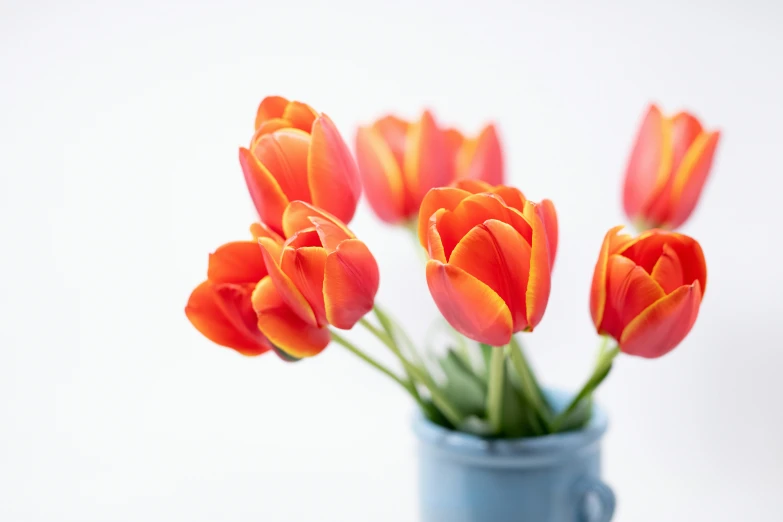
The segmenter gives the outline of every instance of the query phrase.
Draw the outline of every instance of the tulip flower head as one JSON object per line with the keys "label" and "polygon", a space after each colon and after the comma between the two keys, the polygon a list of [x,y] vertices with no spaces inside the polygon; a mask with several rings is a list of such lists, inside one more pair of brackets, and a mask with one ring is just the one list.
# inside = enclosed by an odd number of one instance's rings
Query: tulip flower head
{"label": "tulip flower head", "polygon": [[710,171],[720,135],[720,131],[706,131],[694,116],[683,111],[671,117],[665,117],[656,105],[652,105],[645,116],[633,147],[626,171],[623,195],[623,202],[626,214],[643,229],[658,227],[673,229],[680,227],[688,218],[696,206]]}
{"label": "tulip flower head", "polygon": [[425,111],[419,121],[410,123],[393,116],[387,116],[366,127],[359,127],[356,138],[356,152],[358,165],[369,204],[381,220],[394,224],[402,223],[417,218],[422,199],[431,188],[447,186],[457,179],[478,179],[494,184],[503,183],[503,165],[501,147],[495,128],[491,125],[484,128],[476,138],[467,138],[455,129],[441,130],[429,111]]}
{"label": "tulip flower head", "polygon": [[265,98],[258,108],[255,125],[256,130],[248,148],[240,148],[239,154],[240,162],[251,197],[261,220],[278,233],[282,233],[282,214],[291,201],[298,200],[310,203],[331,213],[344,222],[351,222],[362,190],[356,165],[347,146],[333,123],[326,115],[317,113],[306,104],[275,96]]}
{"label": "tulip flower head", "polygon": [[611,336],[617,341],[622,352],[647,358],[661,357],[675,348],[688,334],[696,320],[706,285],[706,267],[704,255],[698,242],[683,234],[656,229],[645,232],[635,238],[628,235],[617,235],[621,227],[614,227],[605,237],[594,272],[590,303],[591,314],[597,331]]}
{"label": "tulip flower head", "polygon": [[259,238],[265,265],[269,275],[259,282],[252,296],[252,305],[257,314],[259,328],[274,345],[291,358],[299,359],[319,354],[330,341],[328,325],[343,329],[350,329],[372,309],[379,284],[379,273],[377,263],[368,248],[336,217],[305,202],[293,201],[282,215],[282,226],[287,240],[282,244],[267,238]]}
{"label": "tulip flower head", "polygon": [[449,323],[462,334],[477,341],[495,346],[507,345],[515,331],[532,331],[542,318],[549,298],[551,269],[556,248],[556,216],[551,202],[536,204],[526,200],[520,191],[510,187],[490,187],[488,191],[474,192],[488,187],[474,182],[462,182],[460,186],[432,189],[422,201],[419,222],[419,239],[430,255],[426,270],[430,291],[439,309]]}
{"label": "tulip flower head", "polygon": [[258,282],[268,275],[258,238],[263,237],[271,243],[282,244],[282,239],[265,225],[255,224],[251,229],[255,239],[251,241],[237,241],[224,244],[209,256],[208,277],[191,294],[185,309],[186,315],[195,328],[207,338],[219,345],[231,348],[245,355],[259,355],[275,348],[258,328],[256,315],[251,304],[251,296]]}

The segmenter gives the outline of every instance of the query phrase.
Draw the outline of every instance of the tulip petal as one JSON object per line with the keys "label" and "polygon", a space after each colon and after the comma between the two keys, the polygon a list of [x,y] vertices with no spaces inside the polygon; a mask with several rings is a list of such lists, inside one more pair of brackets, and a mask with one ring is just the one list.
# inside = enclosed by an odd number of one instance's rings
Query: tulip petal
{"label": "tulip petal", "polygon": [[314,356],[321,352],[329,343],[331,339],[328,328],[320,328],[304,321],[288,307],[271,278],[267,277],[259,282],[252,295],[252,303],[257,315],[257,321],[258,327],[279,350],[290,357],[297,359]]}
{"label": "tulip petal", "polygon": [[255,324],[255,313],[250,305],[250,296],[255,284],[235,285],[217,285],[206,280],[192,292],[185,310],[186,315],[195,328],[203,335],[216,344],[234,349],[244,355],[259,355],[271,349],[271,345]]}
{"label": "tulip petal", "polygon": [[338,218],[322,209],[318,208],[311,204],[300,201],[292,201],[284,211],[282,219],[283,229],[286,237],[289,237],[299,230],[312,228],[316,226],[312,218],[318,218],[324,221],[329,222],[344,232],[346,236],[351,238],[355,237],[351,232]]}
{"label": "tulip petal", "polygon": [[270,96],[263,99],[258,107],[255,122],[255,129],[258,129],[262,124],[268,120],[276,118],[282,118],[284,112],[286,107],[289,103],[287,99],[279,96]]}
{"label": "tulip petal", "polygon": [[669,227],[676,228],[682,225],[694,210],[698,201],[710,171],[715,151],[721,134],[718,131],[700,135],[686,155],[675,177],[672,192],[672,212],[667,223]]}
{"label": "tulip petal", "polygon": [[321,247],[321,241],[318,233],[315,227],[299,230],[292,235],[284,242],[283,247],[289,247],[294,249],[304,247]]}
{"label": "tulip petal", "polygon": [[308,151],[311,142],[309,134],[298,129],[286,128],[263,136],[256,142],[253,153],[258,160],[272,175],[289,201],[298,200],[310,202],[311,196],[307,173]]}
{"label": "tulip petal", "polygon": [[426,269],[428,285],[435,302],[444,318],[459,332],[471,339],[494,346],[502,346],[509,343],[512,333],[512,319],[508,307],[498,294],[487,285],[458,267],[429,260]]}
{"label": "tulip petal", "polygon": [[309,183],[312,193],[312,202],[317,206],[333,214],[345,223],[349,223],[354,215],[361,192],[361,183],[357,166],[346,144],[332,121],[325,114],[314,121],[307,165]]}
{"label": "tulip petal", "polygon": [[409,126],[403,168],[403,175],[404,183],[412,197],[410,212],[415,213],[426,193],[432,188],[446,186],[451,182],[446,155],[445,140],[432,115],[429,111],[425,111],[418,122]]}
{"label": "tulip petal", "polygon": [[550,266],[553,267],[555,262],[558,245],[559,235],[559,229],[556,211],[553,203],[549,199],[544,199],[538,206],[538,211],[544,225],[547,237],[549,251]]}
{"label": "tulip petal", "polygon": [[407,122],[394,116],[387,116],[378,120],[372,127],[379,133],[383,141],[388,146],[401,173],[404,163],[405,151],[407,147],[407,142],[408,130],[411,125]]}
{"label": "tulip petal", "polygon": [[426,247],[429,258],[445,263],[447,262],[442,241],[439,233],[437,229],[437,222],[441,214],[449,211],[440,208],[430,219],[430,227],[428,231],[428,243]]}
{"label": "tulip petal", "polygon": [[449,260],[449,265],[462,269],[488,286],[501,298],[509,309],[514,331],[522,331],[528,327],[525,298],[530,268],[531,247],[513,227],[503,222],[491,219],[471,229],[460,241],[454,249]]}
{"label": "tulip petal", "polygon": [[375,296],[379,286],[379,270],[375,258],[364,243],[356,239],[342,241],[335,251],[327,256],[323,286],[325,299],[326,315],[330,324],[340,329],[349,329],[373,308]]}
{"label": "tulip petal", "polygon": [[251,234],[256,241],[262,237],[266,237],[272,239],[277,242],[281,243],[283,242],[283,238],[264,223],[253,223],[250,227]]}
{"label": "tulip petal", "polygon": [[433,188],[427,193],[422,201],[419,212],[418,229],[418,235],[420,242],[423,247],[427,248],[427,237],[430,224],[430,219],[437,210],[442,209],[452,211],[465,199],[471,195],[471,192],[459,188],[449,187]]}
{"label": "tulip petal", "polygon": [[551,270],[548,241],[545,227],[539,213],[538,206],[528,200],[525,204],[523,216],[532,229],[532,236],[530,260],[530,267],[526,295],[526,309],[528,325],[528,330],[532,331],[541,320],[546,309],[551,289]]}
{"label": "tulip petal", "polygon": [[249,193],[260,218],[265,223],[276,232],[282,231],[281,217],[289,201],[274,177],[255,157],[248,149],[240,148],[239,153],[240,162]]}
{"label": "tulip petal", "polygon": [[[595,267],[592,281],[590,297],[590,308],[592,319],[597,331],[600,332],[604,317],[606,306],[606,292],[607,268],[609,256],[614,253],[612,247],[618,243],[618,233],[624,226],[616,226],[608,231],[604,238]],[[628,237],[623,235],[619,237]]]}
{"label": "tulip petal", "polygon": [[462,178],[477,179],[485,181],[492,185],[498,185],[503,183],[503,160],[500,142],[494,125],[489,125],[483,129],[477,139],[468,141],[463,146],[463,152],[459,154],[465,156],[459,160],[463,165],[458,166],[457,174]]}
{"label": "tulip petal", "polygon": [[317,326],[321,327],[326,325],[327,321],[324,300],[324,274],[327,258],[327,253],[321,246],[316,247],[284,248],[280,264],[281,270],[287,275],[309,304],[314,314]]}
{"label": "tulip petal", "polygon": [[356,141],[356,155],[366,197],[371,207],[380,219],[388,223],[398,223],[406,218],[405,193],[400,165],[395,159],[391,149],[375,127],[362,127],[357,130]]}
{"label": "tulip petal", "polygon": [[311,217],[310,219],[313,223],[319,239],[319,244],[325,249],[327,253],[331,253],[336,250],[343,241],[354,238],[353,234],[338,223],[318,217]]}
{"label": "tulip petal", "polygon": [[662,253],[652,270],[651,275],[654,280],[658,283],[666,294],[669,294],[684,284],[689,284],[693,281],[686,283],[683,278],[683,268],[679,258],[673,248],[668,245],[664,245]]}
{"label": "tulip petal", "polygon": [[622,333],[624,327],[643,311],[659,299],[664,297],[665,293],[661,287],[644,269],[625,257],[613,254],[609,259],[607,269],[607,305],[601,329],[618,339]]}
{"label": "tulip petal", "polygon": [[308,105],[297,101],[292,101],[286,106],[282,117],[290,122],[290,126],[310,134],[313,123],[318,116],[317,112]]}
{"label": "tulip petal", "polygon": [[625,176],[623,195],[623,202],[626,214],[632,219],[636,218],[648,204],[652,197],[663,189],[670,174],[672,158],[671,122],[663,117],[657,106],[651,105],[642,123],[630,156]]}
{"label": "tulip petal", "polygon": [[469,192],[473,194],[485,192],[492,192],[494,187],[485,181],[478,179],[458,179],[452,183],[452,187],[458,188]]}
{"label": "tulip petal", "polygon": [[268,273],[276,287],[281,297],[291,309],[296,314],[309,324],[316,326],[317,322],[314,311],[304,296],[287,274],[283,271],[277,261],[285,255],[281,250],[281,246],[265,238],[261,238],[259,241]]}
{"label": "tulip petal", "polygon": [[672,168],[672,172],[677,172],[686,154],[702,131],[702,127],[699,121],[691,114],[684,112],[680,112],[671,118],[672,124],[672,141],[673,145]]}
{"label": "tulip petal", "polygon": [[270,134],[274,131],[291,127],[291,122],[282,118],[274,118],[263,122],[256,130],[251,140],[251,145],[250,149],[253,150],[260,139],[266,134]]}
{"label": "tulip petal", "polygon": [[262,253],[257,241],[238,241],[225,244],[219,247],[214,253],[209,255],[208,280],[214,283],[227,283],[231,284],[256,283],[267,274]]}
{"label": "tulip petal", "polygon": [[627,325],[620,340],[621,350],[626,353],[647,358],[656,358],[664,355],[675,348],[688,334],[696,320],[702,296],[700,284],[697,280],[693,285],[683,286],[652,304]]}

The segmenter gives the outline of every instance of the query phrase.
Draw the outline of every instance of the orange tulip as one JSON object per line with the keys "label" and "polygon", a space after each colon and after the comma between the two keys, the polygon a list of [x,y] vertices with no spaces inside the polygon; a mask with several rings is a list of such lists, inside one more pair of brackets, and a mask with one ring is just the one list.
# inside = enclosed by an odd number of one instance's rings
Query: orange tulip
{"label": "orange tulip", "polygon": [[706,131],[695,117],[688,113],[681,112],[669,118],[662,115],[658,107],[652,104],[642,123],[626,170],[623,199],[625,211],[630,219],[640,224],[643,229],[657,227],[673,229],[682,225],[694,210],[710,171],[714,155],[720,136],[720,131]]}
{"label": "orange tulip", "polygon": [[548,234],[551,229],[556,237],[556,216],[551,202],[536,204],[525,199],[521,192],[510,187],[495,187],[476,193],[483,186],[472,182],[461,182],[462,187],[437,188],[430,191],[422,202],[419,221],[419,239],[430,255],[426,270],[429,289],[441,313],[456,330],[474,340],[495,346],[506,345],[514,332],[532,330],[542,319],[550,293],[550,275],[556,244]]}
{"label": "orange tulip", "polygon": [[245,355],[259,355],[274,348],[258,328],[256,315],[251,306],[251,295],[257,283],[266,276],[267,272],[257,238],[264,237],[273,242],[281,243],[282,239],[272,231],[262,225],[256,224],[250,229],[257,240],[249,241],[238,241],[224,244],[209,256],[208,278],[192,292],[185,310],[186,315],[192,324],[206,337],[217,344],[234,349]]}
{"label": "orange tulip", "polygon": [[[287,240],[282,244],[269,238],[259,238],[268,275],[257,286],[252,296],[252,303],[257,315],[259,328],[277,347],[292,358],[301,358],[316,355],[324,349],[330,340],[328,325],[343,329],[350,329],[367,313],[372,310],[379,283],[379,273],[377,263],[368,248],[336,217],[305,202],[293,201],[282,215],[282,226]],[[292,319],[299,321],[295,329]]]}
{"label": "orange tulip", "polygon": [[635,238],[617,234],[622,227],[614,227],[605,237],[593,277],[590,305],[593,320],[598,332],[612,336],[619,344],[622,352],[647,358],[659,357],[674,349],[686,336],[695,322],[706,285],[706,266],[702,249],[697,241],[682,234],[656,229],[645,232]]}
{"label": "orange tulip", "polygon": [[356,165],[350,152],[334,124],[326,115],[317,113],[306,104],[279,97],[267,97],[261,103],[258,109],[255,125],[256,130],[248,149],[240,147],[239,158],[250,194],[261,220],[278,233],[282,233],[282,215],[290,201],[299,200],[311,203],[330,212],[345,222],[349,222],[354,215],[361,191],[361,186]]}
{"label": "orange tulip", "polygon": [[418,122],[410,123],[392,116],[384,117],[370,126],[358,128],[356,139],[356,152],[359,169],[369,203],[380,219],[390,223],[400,223],[416,217],[422,200],[429,189],[448,185],[456,179],[480,179],[494,184],[503,183],[503,166],[501,148],[494,126],[489,125],[474,139],[468,139],[454,129],[440,130],[430,111],[425,111]]}

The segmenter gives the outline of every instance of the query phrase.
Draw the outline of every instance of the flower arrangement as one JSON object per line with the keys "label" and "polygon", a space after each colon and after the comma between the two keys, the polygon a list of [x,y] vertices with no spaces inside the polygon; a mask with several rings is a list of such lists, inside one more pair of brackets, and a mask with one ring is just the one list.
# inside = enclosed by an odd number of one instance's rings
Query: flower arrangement
{"label": "flower arrangement", "polygon": [[[549,403],[515,333],[532,333],[545,314],[558,244],[558,221],[552,201],[530,202],[517,188],[504,185],[504,168],[500,138],[491,124],[472,139],[453,129],[441,129],[429,111],[412,123],[390,116],[357,130],[354,157],[330,118],[299,102],[270,96],[260,103],[249,148],[239,148],[239,162],[260,222],[252,224],[247,239],[224,244],[209,256],[207,279],[193,290],[185,310],[188,319],[207,339],[250,357],[272,352],[288,363],[316,356],[334,341],[398,383],[416,402],[430,421],[454,430],[490,437],[529,437],[580,429],[590,420],[592,394],[608,374],[618,353],[647,358],[659,358],[677,347],[694,325],[706,287],[706,263],[701,247],[695,239],[675,231],[693,212],[709,173],[720,133],[706,131],[694,116],[683,112],[668,118],[652,105],[644,118],[628,162],[623,191],[624,208],[639,235],[621,234],[621,226],[609,229],[598,252],[588,306],[601,343],[595,369],[564,410],[556,411]],[[381,276],[373,253],[348,228],[363,189],[371,208],[383,222],[408,228],[426,253],[426,278],[433,300],[453,331],[453,347],[438,355],[419,350],[394,318],[374,302]],[[401,363],[396,371],[385,366],[343,334],[357,325],[369,331]]]}

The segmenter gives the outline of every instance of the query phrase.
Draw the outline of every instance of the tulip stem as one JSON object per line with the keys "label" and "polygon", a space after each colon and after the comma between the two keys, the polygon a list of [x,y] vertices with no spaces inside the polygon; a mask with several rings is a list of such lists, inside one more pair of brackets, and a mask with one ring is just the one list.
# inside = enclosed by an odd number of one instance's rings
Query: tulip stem
{"label": "tulip stem", "polygon": [[375,368],[388,376],[409,391],[409,383],[400,378],[400,377],[373,358],[365,353],[352,343],[332,329],[331,330],[331,336],[334,341],[346,348],[352,353]]}
{"label": "tulip stem", "polygon": [[558,415],[551,424],[552,433],[557,433],[559,429],[584,399],[588,398],[607,376],[611,370],[614,358],[618,355],[620,351],[619,346],[606,350],[602,339],[602,346],[601,353],[592,374],[582,388],[572,400],[563,412]]}
{"label": "tulip stem", "polygon": [[[402,354],[394,341],[386,332],[372,324],[364,318],[358,322],[392,351],[392,352],[400,361],[404,369],[412,379],[419,382],[425,386],[429,392],[435,405],[443,414],[450,423],[456,428],[462,424],[463,417],[458,408],[455,407],[441,391],[436,384],[425,371],[420,369],[415,365],[410,363]],[[420,396],[417,401],[424,411],[428,411]]]}
{"label": "tulip stem", "polygon": [[510,356],[511,362],[516,371],[521,383],[522,392],[525,397],[527,402],[531,405],[544,425],[543,428],[545,433],[549,433],[551,429],[551,414],[538,381],[524,354],[524,351],[520,343],[513,336],[510,345],[511,351]]}
{"label": "tulip stem", "polygon": [[502,427],[502,423],[503,395],[505,375],[505,353],[506,349],[503,347],[493,347],[490,360],[487,400],[487,419],[492,429],[495,434],[500,434]]}

